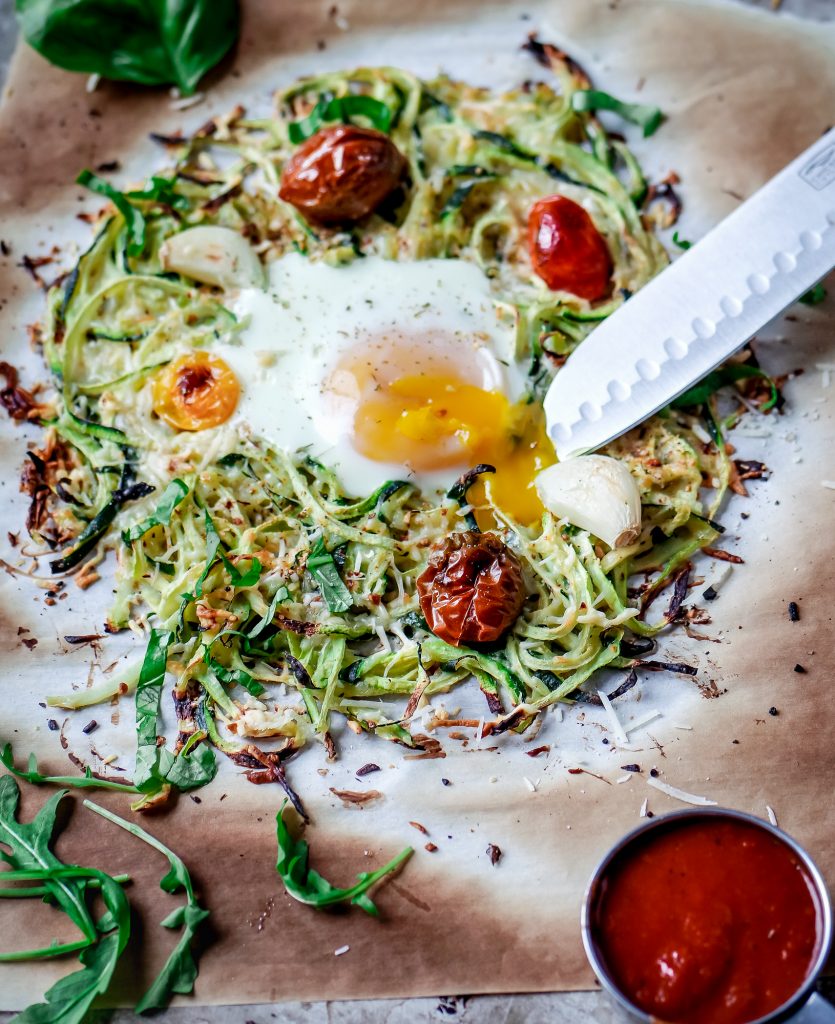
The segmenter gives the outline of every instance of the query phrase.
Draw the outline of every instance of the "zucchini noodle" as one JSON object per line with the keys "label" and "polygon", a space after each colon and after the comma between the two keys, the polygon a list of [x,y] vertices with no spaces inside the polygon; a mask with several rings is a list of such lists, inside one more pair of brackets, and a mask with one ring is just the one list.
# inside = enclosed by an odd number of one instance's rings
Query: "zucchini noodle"
{"label": "zucchini noodle", "polygon": [[[110,206],[103,214],[99,233],[68,279],[50,292],[42,334],[45,359],[56,380],[58,413],[51,426],[72,455],[72,469],[62,483],[68,501],[53,512],[73,541],[54,566],[68,570],[100,539],[118,552],[117,590],[108,624],[115,631],[145,619],[171,639],[166,662],[176,677],[175,696],[200,706],[196,723],[181,716],[181,735],[198,733],[225,754],[241,754],[240,736],[280,736],[294,749],[327,732],[334,713],[346,717],[351,727],[411,746],[420,745],[403,710],[475,677],[498,721],[521,732],[548,705],[567,699],[600,668],[630,664],[620,651],[625,633],[652,634],[665,625],[644,622],[627,584],[639,574],[662,581],[718,535],[711,523],[731,472],[723,445],[705,445],[697,417],[670,409],[609,446],[606,453],[625,462],[641,490],[643,529],[633,546],[615,550],[546,512],[534,527],[518,524],[492,499],[489,480],[480,483],[474,502],[522,561],[529,598],[503,641],[486,650],[450,646],[427,631],[414,586],[433,546],[451,531],[467,528],[468,499],[436,498],[403,481],[386,481],[369,497],[348,495],[328,467],[268,440],[221,427],[201,434],[179,433],[152,413],[151,378],[182,346],[209,347],[241,331],[224,292],[163,270],[159,248],[168,237],[194,225],[219,225],[241,232],[266,263],[293,251],[335,265],[373,254],[399,262],[441,257],[476,262],[517,325],[517,359],[528,361],[529,402],[539,403],[555,370],[596,325],[666,265],[666,253],[641,216],[647,186],[634,155],[571,96],[589,84],[575,66],[552,55],[553,84],[536,83],[501,94],[441,77],[427,83],[397,68],[368,68],[307,78],[278,93],[274,115],[256,121],[237,110],[188,139],[170,142],[163,198],[131,198],[145,220],[144,249],[134,256],[123,214]],[[296,148],[289,130],[333,99],[370,96],[390,112],[390,136],[409,162],[408,184],[384,209],[350,231],[314,229],[276,195],[282,167]],[[551,292],[532,271],[525,241],[528,210],[537,199],[556,192],[583,204],[606,241],[614,263],[612,298],[595,306],[568,293]],[[325,574],[341,599],[328,599]]]}

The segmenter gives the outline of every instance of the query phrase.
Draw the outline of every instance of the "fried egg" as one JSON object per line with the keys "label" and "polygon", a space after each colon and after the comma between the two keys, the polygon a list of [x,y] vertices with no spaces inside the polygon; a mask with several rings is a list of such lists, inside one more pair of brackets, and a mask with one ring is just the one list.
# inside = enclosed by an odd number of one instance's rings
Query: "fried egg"
{"label": "fried egg", "polygon": [[363,496],[391,478],[410,479],[424,490],[446,490],[462,472],[480,462],[498,467],[490,484],[494,499],[514,517],[529,523],[542,512],[532,479],[554,459],[539,405],[524,403],[525,369],[515,363],[516,325],[508,307],[496,301],[481,270],[470,262],[439,259],[402,263],[371,256],[335,267],[292,253],[270,264],[266,289],[243,288],[230,306],[242,324],[235,343],[215,343],[211,354],[233,370],[241,392],[230,422],[288,450],[303,450],[335,471],[348,493]]}

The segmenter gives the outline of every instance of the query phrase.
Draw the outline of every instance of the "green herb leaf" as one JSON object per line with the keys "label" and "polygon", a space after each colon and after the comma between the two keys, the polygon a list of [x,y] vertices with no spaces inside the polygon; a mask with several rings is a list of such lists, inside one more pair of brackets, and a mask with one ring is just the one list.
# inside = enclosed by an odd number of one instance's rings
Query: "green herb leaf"
{"label": "green herb leaf", "polygon": [[[48,847],[54,830],[57,807],[67,791],[61,790],[49,798],[32,821],[28,823],[22,823],[17,820],[20,790],[12,776],[3,776],[0,780],[0,844],[6,847],[7,851],[0,851],[0,855],[13,869],[28,870],[51,870],[63,867],[62,863]],[[54,900],[77,925],[85,936],[86,941],[79,944],[78,948],[95,940],[95,930],[80,887],[61,880],[46,882]]]}
{"label": "green herb leaf", "polygon": [[614,112],[626,120],[639,126],[643,129],[644,138],[650,136],[658,129],[663,119],[663,114],[659,108],[647,105],[626,103],[605,92],[597,90],[578,90],[571,95],[572,108],[576,111],[591,111],[606,110]]}
{"label": "green herb leaf", "polygon": [[[162,687],[164,682],[168,648],[173,638],[173,632],[155,629],[151,633],[135,693],[137,748],[134,784],[141,793],[149,794],[159,792],[166,783],[184,791],[204,785],[213,779],[217,771],[217,765],[213,750],[205,744],[186,746],[176,755],[157,744],[157,725]],[[195,737],[195,744],[202,737]]]}
{"label": "green herb leaf", "polygon": [[10,773],[35,785],[49,784],[82,788],[93,788],[108,789],[122,792],[137,793],[138,791],[135,786],[99,779],[93,776],[90,768],[86,767],[84,776],[45,776],[37,771],[37,761],[34,754],[30,754],[28,762],[28,769],[24,771],[15,767],[13,749],[11,743],[6,743],[0,752],[0,762]]}
{"label": "green herb leaf", "polygon": [[195,587],[194,594],[197,598],[202,597],[204,583],[215,562],[218,550],[221,545],[220,537],[208,511],[204,509],[204,522],[206,533],[206,548],[207,554],[205,566],[199,578]]}
{"label": "green herb leaf", "polygon": [[289,599],[289,591],[285,586],[281,586],[274,595],[271,601],[267,611],[261,619],[250,629],[246,635],[249,640],[255,639],[266,628],[271,624],[275,616],[277,608],[280,603],[285,602]]}
{"label": "green herb leaf", "polygon": [[673,243],[681,250],[686,251],[692,247],[693,243],[687,240],[680,238],[677,229],[673,234],[672,239]]}
{"label": "green herb leaf", "polygon": [[684,408],[701,404],[705,402],[719,389],[740,379],[755,377],[763,378],[769,382],[772,394],[770,399],[763,408],[767,409],[773,407],[777,400],[778,394],[776,386],[769,376],[759,368],[745,364],[729,364],[710,373],[700,382],[685,392],[671,403],[674,408]]}
{"label": "green herb leaf", "polygon": [[240,685],[255,697],[259,697],[265,692],[265,688],[247,672],[242,669],[228,669],[213,659],[209,653],[209,647],[206,647],[204,657],[205,662],[219,681],[228,686]]}
{"label": "green herb leaf", "polygon": [[308,557],[306,568],[317,584],[328,607],[331,612],[344,612],[353,606],[353,598],[341,577],[332,556],[326,549],[321,536],[315,543]]}
{"label": "green herb leaf", "polygon": [[341,98],[321,98],[307,117],[299,121],[290,123],[288,127],[288,133],[291,143],[297,144],[314,135],[321,127],[324,122],[340,120],[344,123],[350,123],[356,117],[362,117],[368,120],[376,130],[386,133],[390,130],[392,116],[390,108],[385,104],[369,96],[361,95],[354,95]]}
{"label": "green herb leaf", "polygon": [[256,584],[259,580],[263,567],[257,558],[252,557],[250,567],[245,573],[241,573],[233,563],[221,552],[220,557],[229,575],[232,585],[238,587],[250,587]]}
{"label": "green herb leaf", "polygon": [[128,240],[127,251],[129,256],[140,256],[145,249],[146,222],[142,211],[130,201],[126,195],[113,187],[110,183],[85,169],[77,176],[76,183],[110,200],[124,218],[128,234]]}
{"label": "green herb leaf", "polygon": [[140,538],[150,530],[157,526],[170,524],[171,516],[174,510],[185,498],[189,492],[188,486],[180,479],[176,477],[166,488],[155,511],[144,520],[123,531],[122,536],[123,541],[128,544]]}
{"label": "green herb leaf", "polygon": [[61,557],[49,563],[52,573],[63,573],[77,565],[89,551],[93,549],[106,532],[115,518],[120,508],[126,503],[147,496],[155,489],[145,482],[133,482],[133,466],[126,460],[122,468],[118,485],[104,505],[73,542],[63,553]]}
{"label": "green herb leaf", "polygon": [[186,95],[191,94],[204,74],[221,60],[234,43],[239,27],[238,4],[232,0],[73,0],[16,0],[16,10],[22,34],[28,43],[51,63],[68,70],[147,85],[176,85]]}
{"label": "green herb leaf", "polygon": [[155,202],[183,212],[190,210],[190,204],[187,197],[176,192],[175,188],[176,180],[158,176],[152,176],[151,185],[142,190],[137,190],[126,193],[128,199]]}
{"label": "green herb leaf", "polygon": [[303,903],[319,908],[343,902],[353,903],[374,917],[378,915],[377,907],[367,895],[368,890],[382,878],[398,869],[413,854],[413,849],[408,847],[381,868],[371,873],[363,872],[357,875],[359,882],[346,890],[334,886],[309,866],[309,844],[302,839],[294,839],[284,821],[285,799],[276,817],[278,852],[276,868],[290,896]]}
{"label": "green herb leaf", "polygon": [[813,288],[800,297],[799,301],[804,304],[812,306],[822,303],[825,299],[827,295],[827,290],[822,282],[818,282]]}
{"label": "green herb leaf", "polygon": [[137,1014],[168,1006],[172,993],[187,994],[192,992],[198,971],[191,947],[197,928],[209,915],[209,911],[200,906],[195,896],[190,875],[182,859],[153,836],[134,823],[125,820],[90,801],[83,801],[86,807],[146,842],[165,856],[169,864],[169,870],[160,882],[160,888],[171,895],[183,889],[186,895],[187,903],[166,916],[161,923],[165,928],[183,928],[183,934],[157,977],[136,1007]]}

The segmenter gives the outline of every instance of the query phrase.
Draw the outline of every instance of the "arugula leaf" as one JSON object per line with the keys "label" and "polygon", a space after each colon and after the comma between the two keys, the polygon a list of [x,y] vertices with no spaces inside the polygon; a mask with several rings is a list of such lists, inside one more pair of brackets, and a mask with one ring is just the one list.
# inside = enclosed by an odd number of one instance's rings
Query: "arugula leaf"
{"label": "arugula leaf", "polygon": [[353,598],[341,577],[332,556],[324,546],[323,538],[319,537],[315,543],[308,557],[307,564],[307,570],[318,585],[330,612],[343,612],[353,607]]}
{"label": "arugula leaf", "polygon": [[201,77],[221,59],[233,45],[239,31],[239,14],[237,0],[59,0],[16,0],[15,6],[22,34],[28,43],[51,63],[71,71],[99,74],[107,78],[147,85],[177,85],[184,95],[192,94]]}
{"label": "arugula leaf", "polygon": [[217,771],[217,765],[213,750],[206,744],[195,745],[199,737],[193,737],[194,743],[185,747],[177,755],[157,744],[157,725],[162,687],[164,682],[168,649],[173,639],[172,631],[153,629],[151,634],[137,685],[135,697],[137,744],[134,784],[139,792],[146,794],[159,793],[167,783],[184,791],[204,785],[213,779]]}
{"label": "arugula leaf", "polygon": [[682,251],[686,251],[692,247],[693,243],[685,239],[679,237],[677,229],[673,234],[672,239],[673,243]]}
{"label": "arugula leaf", "polygon": [[378,909],[366,892],[384,876],[397,870],[413,853],[413,848],[408,847],[381,868],[372,873],[362,872],[358,874],[358,883],[348,889],[341,889],[334,886],[309,866],[309,844],[302,839],[294,839],[285,824],[283,814],[288,801],[284,800],[276,817],[278,853],[276,867],[288,894],[300,902],[319,908],[342,902],[348,902],[358,906],[371,916],[378,916]]}
{"label": "arugula leaf", "polygon": [[151,529],[160,525],[169,526],[174,509],[185,499],[189,492],[189,488],[180,478],[175,478],[166,488],[155,511],[145,519],[123,531],[122,536],[123,541],[128,544],[140,538]]}
{"label": "arugula leaf", "polygon": [[353,95],[340,98],[321,98],[307,117],[299,121],[290,123],[288,127],[289,140],[295,145],[314,135],[320,128],[324,122],[340,120],[349,124],[355,116],[365,117],[376,130],[387,134],[391,126],[392,115],[389,107],[382,102],[366,95]]}
{"label": "arugula leaf", "polygon": [[81,776],[45,776],[38,772],[37,761],[34,754],[29,755],[27,770],[18,769],[14,763],[13,749],[11,743],[6,743],[0,752],[0,761],[7,770],[18,777],[36,785],[49,784],[68,786],[78,788],[99,788],[131,793],[138,793],[136,786],[100,779],[94,777],[89,766],[85,768],[85,774]]}
{"label": "arugula leaf", "polygon": [[769,376],[759,368],[746,364],[729,364],[709,373],[702,381],[686,391],[671,403],[673,408],[684,408],[704,403],[720,388],[740,379],[754,377],[762,378],[769,382],[772,394],[768,402],[764,405],[762,409],[771,409],[777,401],[778,395],[776,386]]}
{"label": "arugula leaf", "polygon": [[191,946],[197,928],[209,915],[209,911],[200,906],[195,896],[190,875],[182,859],[153,836],[134,823],[125,820],[93,802],[85,800],[84,806],[146,842],[165,856],[170,866],[169,870],[160,882],[160,888],[172,895],[183,889],[186,895],[186,904],[176,909],[160,923],[167,928],[183,928],[183,934],[157,977],[136,1006],[136,1013],[167,1007],[173,993],[186,994],[192,992],[198,971]]}
{"label": "arugula leaf", "polygon": [[[7,851],[0,851],[0,857],[14,869],[51,871],[62,868],[63,864],[48,847],[54,830],[57,807],[67,791],[60,790],[48,799],[31,822],[23,824],[16,819],[21,791],[12,776],[3,776],[0,780],[0,845],[7,847]],[[88,945],[96,939],[95,927],[83,897],[83,890],[67,881],[56,879],[45,882],[52,898],[77,925],[85,937],[83,941],[59,948],[59,952],[68,952]]]}
{"label": "arugula leaf", "polygon": [[105,180],[86,169],[80,172],[76,179],[76,183],[110,200],[124,218],[128,234],[128,240],[127,251],[129,256],[140,256],[145,249],[146,223],[142,211],[130,201],[126,195],[118,190]]}
{"label": "arugula leaf", "polygon": [[822,282],[818,282],[815,286],[799,298],[800,303],[811,306],[819,304],[824,301],[827,295],[827,290]]}
{"label": "arugula leaf", "polygon": [[597,90],[578,90],[572,94],[571,101],[572,108],[576,111],[589,111],[608,110],[617,114],[626,120],[639,126],[643,129],[643,136],[647,137],[652,135],[662,123],[664,115],[658,107],[640,104],[626,103],[605,92]]}

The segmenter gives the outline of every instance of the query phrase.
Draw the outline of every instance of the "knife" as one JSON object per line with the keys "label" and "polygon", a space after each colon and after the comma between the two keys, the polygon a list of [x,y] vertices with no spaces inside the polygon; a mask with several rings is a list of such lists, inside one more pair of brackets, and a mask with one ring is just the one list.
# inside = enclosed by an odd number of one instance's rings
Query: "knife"
{"label": "knife", "polygon": [[596,450],[663,408],[734,353],[759,330],[835,266],[835,129],[830,130],[742,205],[607,318],[575,350],[553,380],[544,399],[547,429],[561,460]]}

